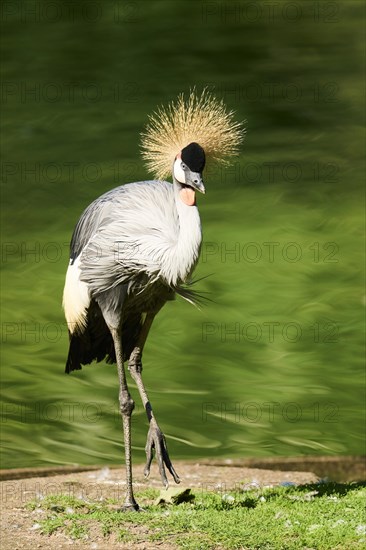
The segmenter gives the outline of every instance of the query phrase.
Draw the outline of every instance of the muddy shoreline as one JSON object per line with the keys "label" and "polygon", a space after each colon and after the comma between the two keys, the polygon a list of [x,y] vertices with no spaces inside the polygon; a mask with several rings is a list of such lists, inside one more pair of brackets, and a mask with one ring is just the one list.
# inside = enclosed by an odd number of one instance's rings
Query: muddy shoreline
{"label": "muddy shoreline", "polygon": [[[190,461],[180,461],[180,464],[192,465],[197,464],[230,468],[250,468],[279,471],[303,471],[312,472],[319,478],[340,482],[361,481],[366,480],[366,456],[339,456],[335,457],[329,456],[303,456],[301,457],[281,457],[241,459],[205,459]],[[12,480],[39,477],[48,477],[90,471],[97,471],[108,466],[111,470],[122,468],[121,464],[117,465],[74,465],[30,468],[0,469],[0,481]]]}

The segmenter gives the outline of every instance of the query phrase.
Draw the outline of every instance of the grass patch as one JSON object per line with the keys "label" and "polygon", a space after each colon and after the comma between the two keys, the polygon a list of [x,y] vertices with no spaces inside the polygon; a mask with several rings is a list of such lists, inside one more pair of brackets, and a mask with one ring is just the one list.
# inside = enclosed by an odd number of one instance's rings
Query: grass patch
{"label": "grass patch", "polygon": [[298,549],[305,548],[331,550],[364,548],[366,537],[365,499],[366,495],[366,483],[343,484],[322,483],[312,485],[280,487],[258,490],[229,492],[225,494],[195,491],[195,501],[174,506],[157,506],[153,503],[159,492],[151,489],[138,493],[138,500],[145,511],[140,513],[118,511],[118,502],[110,500],[92,502],[63,495],[52,495],[30,502],[27,507],[35,512],[41,508],[46,515],[40,523],[42,534],[50,535],[58,530],[75,539],[82,539],[92,530],[107,539],[112,535],[119,541],[133,543],[174,541],[177,547],[188,550],[208,550],[213,548],[236,549]]}

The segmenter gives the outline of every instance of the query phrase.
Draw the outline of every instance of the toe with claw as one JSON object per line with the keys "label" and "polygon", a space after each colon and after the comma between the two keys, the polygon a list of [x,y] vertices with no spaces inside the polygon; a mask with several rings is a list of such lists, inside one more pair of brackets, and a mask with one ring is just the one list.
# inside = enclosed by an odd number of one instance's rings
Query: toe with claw
{"label": "toe with claw", "polygon": [[156,456],[160,474],[163,484],[167,488],[169,485],[166,474],[165,467],[166,465],[176,484],[180,483],[180,480],[170,460],[164,435],[153,416],[150,421],[150,425],[145,449],[147,460],[144,472],[145,477],[149,477],[151,463],[153,458],[154,448]]}

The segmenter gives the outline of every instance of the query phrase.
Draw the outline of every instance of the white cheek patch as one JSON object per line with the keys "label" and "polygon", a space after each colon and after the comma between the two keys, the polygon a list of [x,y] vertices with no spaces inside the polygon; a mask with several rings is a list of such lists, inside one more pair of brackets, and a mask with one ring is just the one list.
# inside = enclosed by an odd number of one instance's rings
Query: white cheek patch
{"label": "white cheek patch", "polygon": [[185,184],[186,182],[185,173],[181,166],[182,161],[180,160],[182,159],[177,158],[174,163],[173,170],[175,179],[180,183]]}

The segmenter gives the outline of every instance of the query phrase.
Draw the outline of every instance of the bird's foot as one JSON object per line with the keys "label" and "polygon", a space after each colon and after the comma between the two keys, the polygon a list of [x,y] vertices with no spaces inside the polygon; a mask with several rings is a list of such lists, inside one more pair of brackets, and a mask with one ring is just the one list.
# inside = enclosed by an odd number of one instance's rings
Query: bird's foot
{"label": "bird's foot", "polygon": [[163,485],[167,488],[169,485],[166,474],[165,467],[166,466],[173,477],[176,484],[180,483],[180,479],[173,466],[169,457],[165,437],[153,416],[150,421],[150,425],[145,449],[147,460],[144,472],[145,477],[149,477],[151,463],[153,458],[154,450],[155,449],[159,470]]}
{"label": "bird's foot", "polygon": [[124,512],[129,512],[134,511],[138,512],[143,511],[139,506],[135,500],[134,498],[130,499],[127,499],[121,508],[119,508],[119,511]]}

